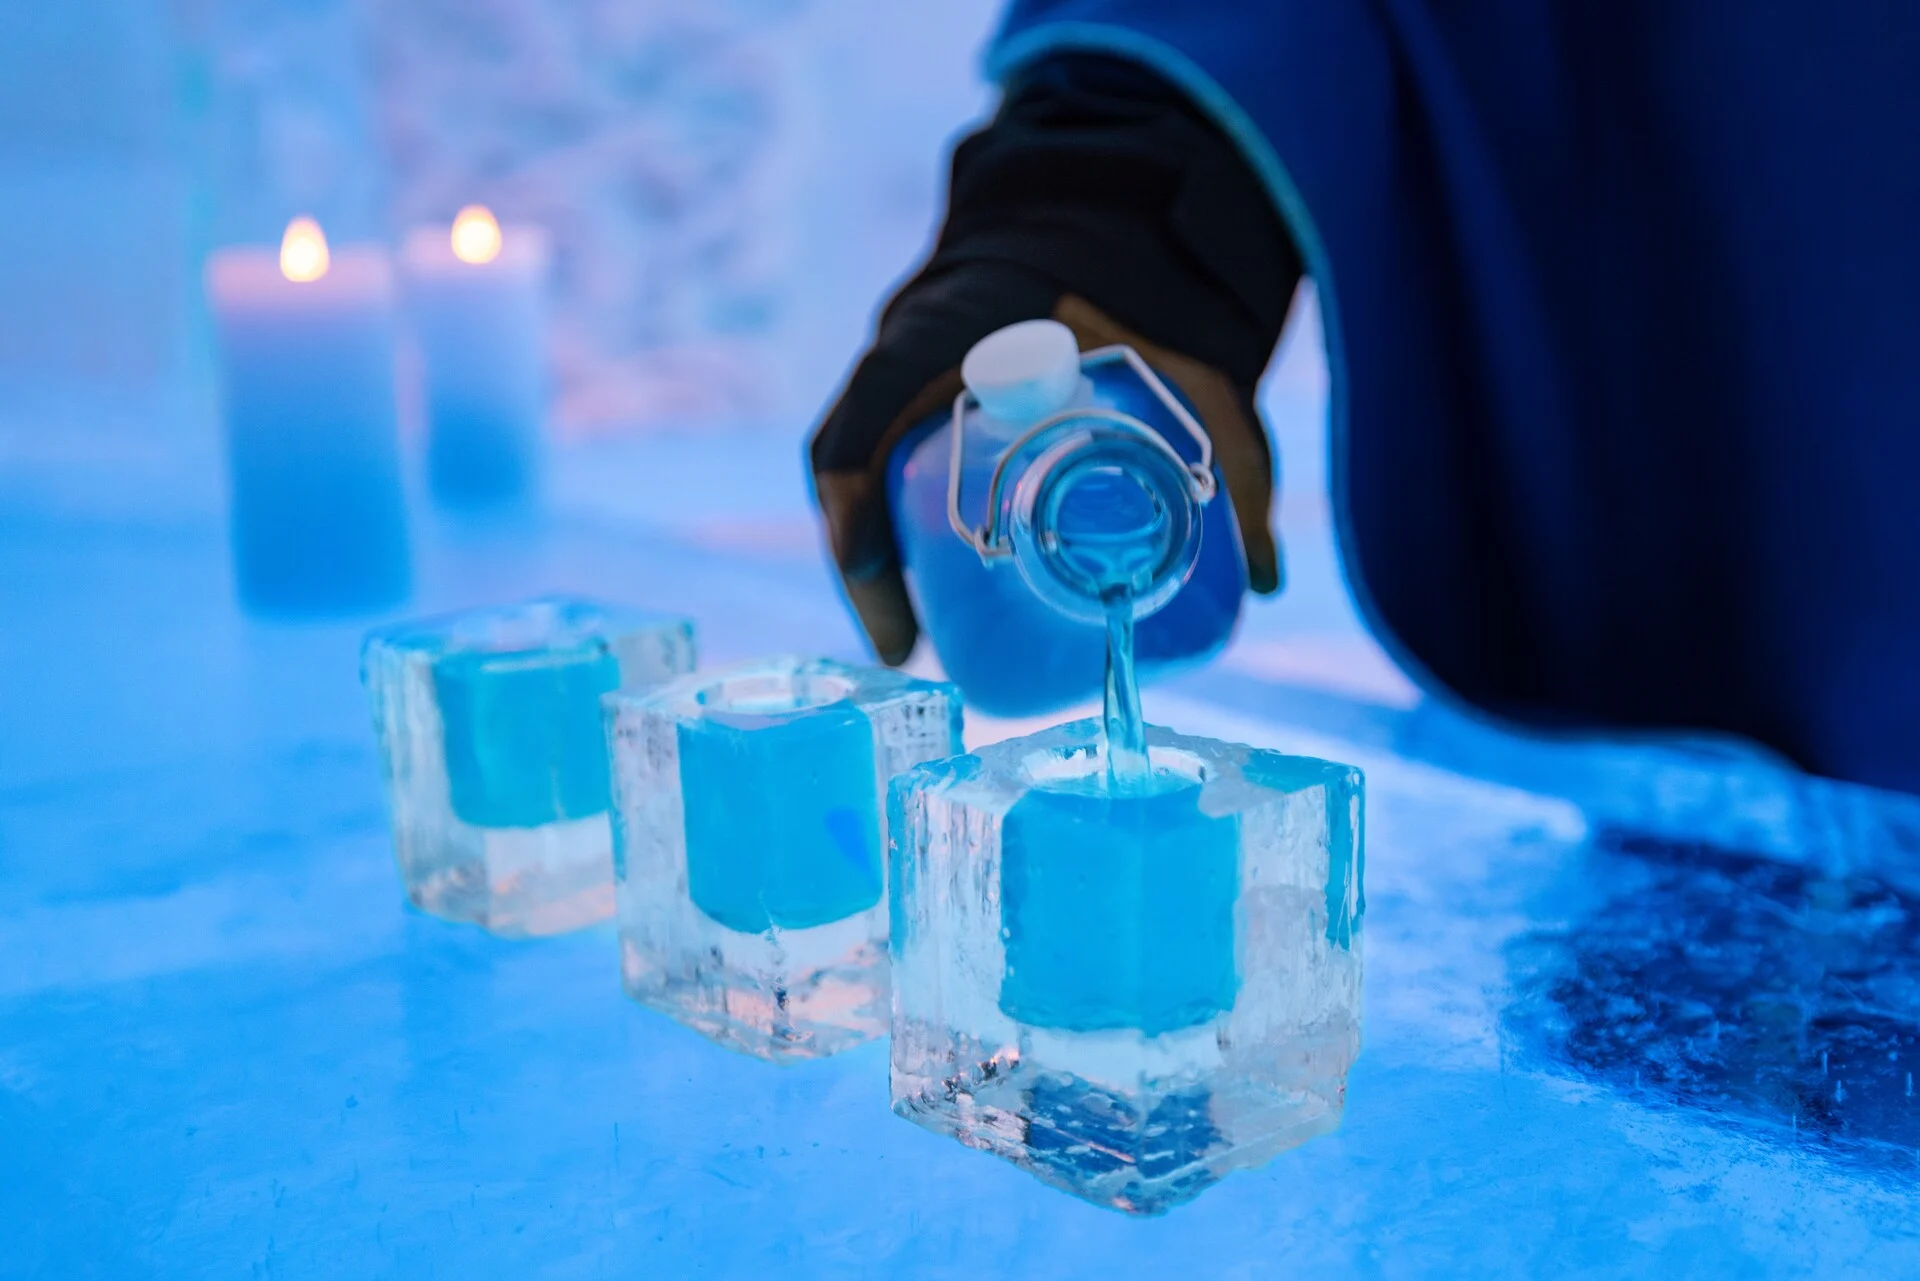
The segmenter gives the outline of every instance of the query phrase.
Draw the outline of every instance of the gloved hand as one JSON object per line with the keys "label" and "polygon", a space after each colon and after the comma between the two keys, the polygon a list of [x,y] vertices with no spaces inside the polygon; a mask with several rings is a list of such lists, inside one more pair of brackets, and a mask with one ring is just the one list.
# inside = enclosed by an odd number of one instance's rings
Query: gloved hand
{"label": "gloved hand", "polygon": [[954,155],[946,222],[931,258],[883,310],[874,342],[812,439],[811,458],[818,499],[846,593],[881,660],[904,662],[919,635],[898,557],[886,489],[889,454],[915,425],[950,406],[962,385],[958,366],[976,340],[1017,321],[1051,316],[1071,327],[1082,349],[1127,342],[1189,399],[1212,438],[1216,465],[1239,522],[1252,590],[1270,594],[1281,585],[1280,558],[1268,525],[1272,493],[1272,456],[1254,405],[1255,390],[1283,326],[1300,270],[1299,257],[1267,195],[1233,144],[1177,91],[1146,69],[1117,59],[1075,55],[1046,61],[1009,89],[994,122],[961,143]]}

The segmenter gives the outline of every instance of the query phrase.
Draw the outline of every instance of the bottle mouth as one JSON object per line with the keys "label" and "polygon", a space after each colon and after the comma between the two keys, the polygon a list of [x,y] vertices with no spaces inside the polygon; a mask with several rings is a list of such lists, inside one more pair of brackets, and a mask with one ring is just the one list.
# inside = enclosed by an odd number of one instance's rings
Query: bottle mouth
{"label": "bottle mouth", "polygon": [[1164,447],[1135,433],[1102,426],[1080,426],[1041,454],[1025,472],[1013,493],[1013,538],[1016,564],[1031,588],[1054,609],[1082,621],[1100,622],[1119,601],[1130,601],[1134,618],[1144,617],[1164,606],[1187,580],[1198,554],[1200,524],[1188,474]]}
{"label": "bottle mouth", "polygon": [[1073,467],[1049,490],[1045,540],[1051,546],[1058,571],[1080,583],[1087,592],[1102,600],[1120,592],[1130,595],[1149,587],[1168,552],[1173,520],[1164,499],[1144,477],[1112,460],[1095,458]]}

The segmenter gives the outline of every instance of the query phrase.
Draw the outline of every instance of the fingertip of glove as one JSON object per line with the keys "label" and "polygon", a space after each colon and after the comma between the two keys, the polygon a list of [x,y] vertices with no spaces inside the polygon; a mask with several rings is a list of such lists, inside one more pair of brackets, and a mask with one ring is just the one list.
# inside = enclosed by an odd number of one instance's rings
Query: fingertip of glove
{"label": "fingertip of glove", "polygon": [[895,566],[886,571],[871,575],[850,575],[843,578],[848,597],[877,657],[888,666],[898,666],[910,656],[918,638],[918,625],[899,569]]}
{"label": "fingertip of glove", "polygon": [[905,619],[893,618],[884,621],[877,619],[866,620],[874,650],[882,663],[890,667],[899,667],[908,661],[918,640],[918,625],[911,617]]}

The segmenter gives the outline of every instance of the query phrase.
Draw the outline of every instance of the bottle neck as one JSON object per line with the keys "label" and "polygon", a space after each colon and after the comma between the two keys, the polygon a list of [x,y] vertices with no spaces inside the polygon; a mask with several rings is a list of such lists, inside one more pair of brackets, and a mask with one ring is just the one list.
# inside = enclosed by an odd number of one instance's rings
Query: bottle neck
{"label": "bottle neck", "polygon": [[1059,612],[1086,622],[1104,621],[1115,601],[1128,601],[1134,618],[1146,617],[1164,606],[1187,580],[1199,553],[1200,508],[1184,466],[1150,427],[1115,414],[1062,421],[1056,434],[1019,473],[1010,503],[1010,532],[1015,562],[1023,578],[1041,599]]}

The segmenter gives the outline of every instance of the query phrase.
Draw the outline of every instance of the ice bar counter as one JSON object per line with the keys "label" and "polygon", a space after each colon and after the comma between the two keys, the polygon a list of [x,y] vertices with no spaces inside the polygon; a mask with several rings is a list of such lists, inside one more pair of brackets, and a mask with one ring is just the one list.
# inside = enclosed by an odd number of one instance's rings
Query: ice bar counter
{"label": "ice bar counter", "polygon": [[778,658],[684,679],[653,693],[606,700],[614,778],[621,976],[629,994],[728,1047],[774,1061],[822,1057],[884,1034],[887,1029],[886,787],[890,778],[924,761],[955,755],[961,748],[961,705],[953,688],[886,669]]}
{"label": "ice bar counter", "polygon": [[580,599],[554,597],[400,625],[371,634],[362,648],[362,672],[380,745],[400,872],[408,898],[425,911],[511,935],[560,933],[610,916],[613,906],[609,776],[600,705],[604,694],[650,688],[694,668],[694,630],[688,620],[607,606]]}
{"label": "ice bar counter", "polygon": [[921,767],[895,780],[890,796],[893,984],[892,1103],[899,1115],[1012,1161],[1055,1186],[1105,1206],[1151,1215],[1191,1198],[1234,1169],[1254,1166],[1337,1125],[1360,1038],[1363,778],[1353,767],[1149,729],[1150,784],[1117,791],[1108,775],[1099,723],[1088,719]]}
{"label": "ice bar counter", "polygon": [[[27,652],[102,656],[41,665],[9,686],[0,979],[3,1273],[36,1276],[1032,1277],[1100,1281],[1121,1277],[1918,1277],[1920,1258],[1920,805],[1843,790],[1718,755],[1515,740],[1429,704],[1411,712],[1323,702],[1220,670],[1161,691],[1160,716],[1186,732],[1356,762],[1366,770],[1365,1050],[1351,1067],[1340,1126],[1151,1219],[1100,1209],[888,1111],[889,1046],[880,1040],[786,1071],[723,1049],[622,997],[611,927],[516,941],[400,909],[377,756],[354,667],[355,629],[235,628],[218,525],[170,538],[86,537],[30,512],[0,554],[12,638]],[[703,583],[701,643],[748,647],[772,594],[754,563],[724,567],[661,540],[648,573]],[[566,526],[545,546],[580,579],[605,555],[598,527]],[[1020,1035],[989,967],[970,963],[978,1025]],[[108,661],[137,629],[151,662]],[[819,582],[820,639],[840,607]],[[902,994],[921,973],[906,941]]]}

